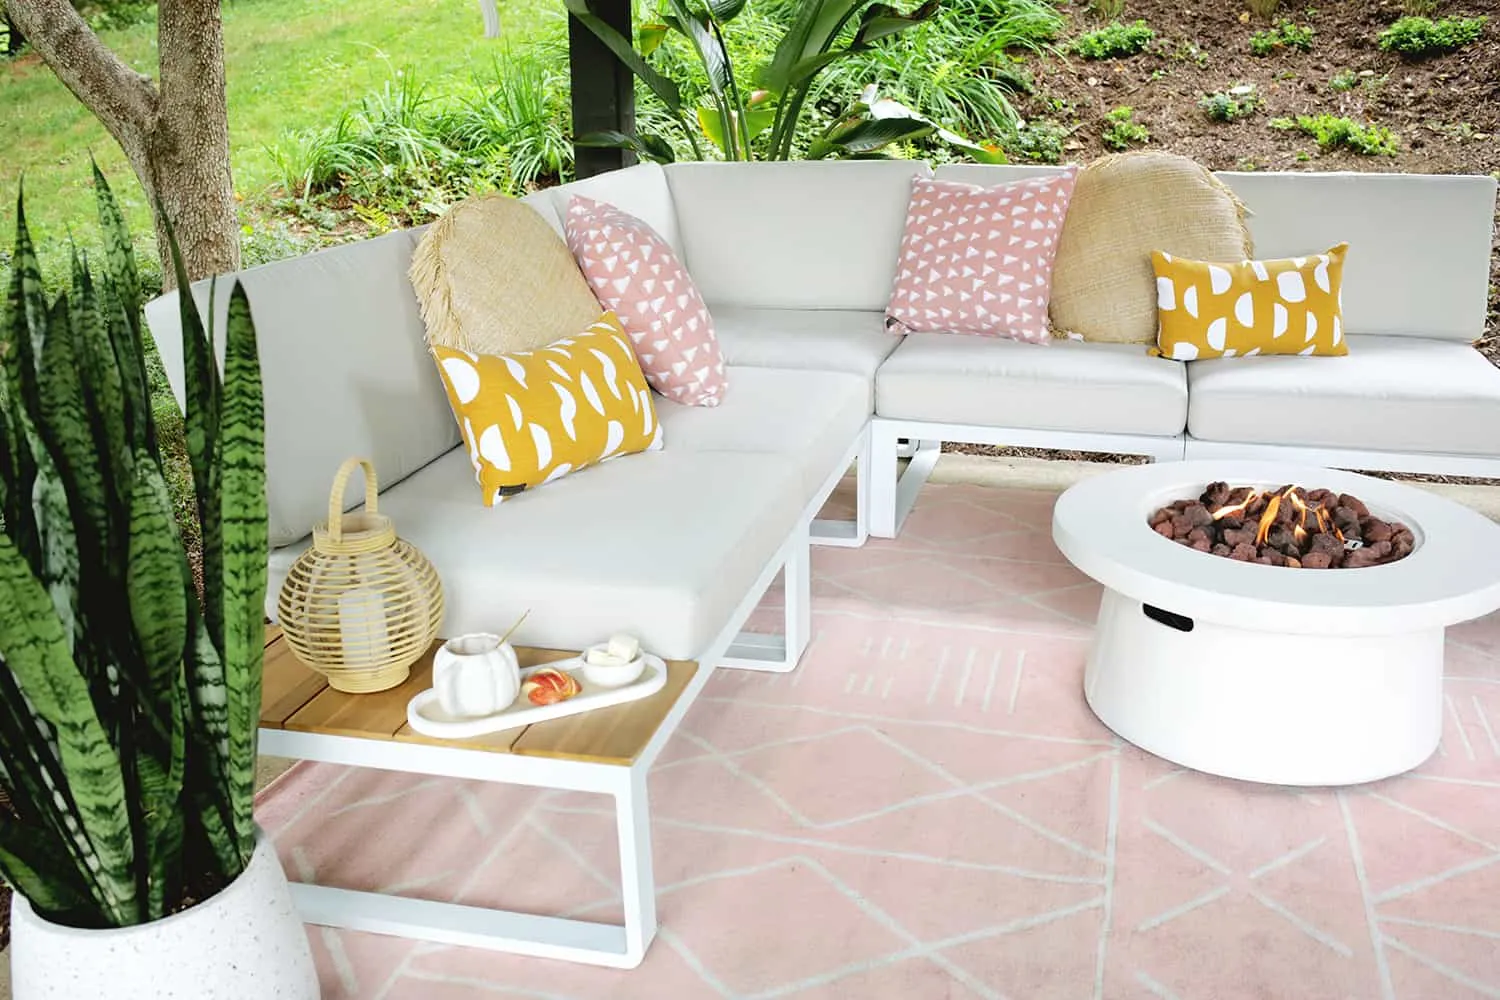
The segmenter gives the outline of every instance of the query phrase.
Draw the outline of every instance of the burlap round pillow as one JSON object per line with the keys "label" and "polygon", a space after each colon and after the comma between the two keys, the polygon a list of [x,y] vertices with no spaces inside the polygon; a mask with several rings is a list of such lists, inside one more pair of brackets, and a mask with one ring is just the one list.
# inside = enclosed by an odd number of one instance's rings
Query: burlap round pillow
{"label": "burlap round pillow", "polygon": [[493,355],[531,350],[586,330],[603,312],[564,241],[531,206],[498,193],[469,198],[450,209],[425,233],[413,255],[409,272],[431,345]]}
{"label": "burlap round pillow", "polygon": [[1097,342],[1155,344],[1157,329],[1157,292],[1150,254],[1155,249],[1195,260],[1238,262],[1254,255],[1250,235],[1244,223],[1245,208],[1232,192],[1206,169],[1189,158],[1165,153],[1136,152],[1103,156],[1080,170],[1059,239],[1052,280],[1049,314],[1056,335],[1072,333]]}

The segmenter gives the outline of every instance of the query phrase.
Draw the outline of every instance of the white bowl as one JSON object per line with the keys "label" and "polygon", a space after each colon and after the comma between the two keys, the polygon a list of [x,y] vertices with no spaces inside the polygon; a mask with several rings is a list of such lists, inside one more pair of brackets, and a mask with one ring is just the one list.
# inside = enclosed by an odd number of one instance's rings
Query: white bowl
{"label": "white bowl", "polygon": [[581,672],[588,682],[603,687],[619,687],[633,682],[641,676],[645,668],[645,657],[644,652],[638,654],[634,660],[622,665],[601,665],[588,663],[587,654],[592,651],[607,651],[608,643],[600,643],[589,647],[584,652],[580,659],[582,664]]}

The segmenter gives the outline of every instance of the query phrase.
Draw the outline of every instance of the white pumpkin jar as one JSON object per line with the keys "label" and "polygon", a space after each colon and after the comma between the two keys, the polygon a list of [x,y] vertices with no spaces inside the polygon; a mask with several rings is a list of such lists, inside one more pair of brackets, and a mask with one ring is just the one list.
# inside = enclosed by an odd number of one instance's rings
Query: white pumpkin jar
{"label": "white pumpkin jar", "polygon": [[11,955],[12,1000],[319,1000],[320,990],[307,936],[272,841],[258,830],[256,849],[246,870],[221,892],[177,914],[127,928],[81,929],[57,925],[38,916],[22,895],[13,895]]}

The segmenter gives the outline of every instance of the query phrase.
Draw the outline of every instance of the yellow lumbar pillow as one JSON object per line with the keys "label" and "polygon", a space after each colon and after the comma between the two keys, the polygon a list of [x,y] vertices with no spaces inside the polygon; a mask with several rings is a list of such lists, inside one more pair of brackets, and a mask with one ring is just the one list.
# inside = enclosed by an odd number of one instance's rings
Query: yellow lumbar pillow
{"label": "yellow lumbar pillow", "polygon": [[1170,359],[1188,361],[1208,358],[1272,354],[1339,356],[1348,354],[1342,328],[1341,283],[1347,243],[1340,243],[1322,254],[1286,259],[1217,263],[1183,259],[1156,250],[1151,255],[1157,283],[1159,328],[1157,353]]}
{"label": "yellow lumbar pillow", "polygon": [[650,391],[633,350],[615,315],[608,311],[586,331],[531,351],[489,356],[435,345],[432,350],[483,492],[484,505],[491,506],[519,492],[613,457],[662,448],[662,434]]}

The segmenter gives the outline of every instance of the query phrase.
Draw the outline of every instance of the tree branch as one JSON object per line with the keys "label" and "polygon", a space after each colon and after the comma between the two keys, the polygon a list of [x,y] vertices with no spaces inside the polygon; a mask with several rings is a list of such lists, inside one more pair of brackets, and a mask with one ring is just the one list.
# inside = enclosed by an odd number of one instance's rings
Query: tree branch
{"label": "tree branch", "polygon": [[102,42],[67,0],[5,0],[6,13],[65,86],[97,117],[133,161],[144,156],[145,141],[157,111],[158,95],[151,79],[125,64]]}

